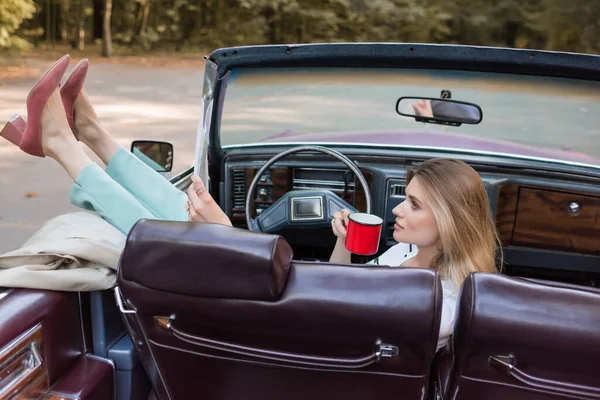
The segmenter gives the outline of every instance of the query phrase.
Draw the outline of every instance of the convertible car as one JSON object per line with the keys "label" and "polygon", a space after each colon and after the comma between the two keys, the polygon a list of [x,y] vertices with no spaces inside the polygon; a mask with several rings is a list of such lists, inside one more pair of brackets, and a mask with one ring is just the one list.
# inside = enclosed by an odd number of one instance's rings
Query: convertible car
{"label": "convertible car", "polygon": [[[346,43],[239,47],[215,50],[206,60],[195,164],[171,179],[172,184],[185,191],[194,171],[209,180],[209,191],[232,220],[234,227],[189,222],[141,221],[131,230],[120,261],[116,288],[110,291],[75,293],[15,289],[0,294],[0,399],[313,399],[533,399],[600,399],[600,228],[600,57],[593,55],[451,45]],[[377,255],[394,245],[392,209],[405,198],[406,169],[438,156],[464,160],[481,175],[502,242],[501,274],[471,274],[460,289],[453,335],[446,348],[436,351],[443,299],[437,270],[363,265],[370,258],[353,254],[352,265],[328,263],[335,241],[329,222],[334,212],[342,208],[375,214],[384,220]],[[134,150],[159,171],[167,171],[178,152],[167,143],[135,142]]]}

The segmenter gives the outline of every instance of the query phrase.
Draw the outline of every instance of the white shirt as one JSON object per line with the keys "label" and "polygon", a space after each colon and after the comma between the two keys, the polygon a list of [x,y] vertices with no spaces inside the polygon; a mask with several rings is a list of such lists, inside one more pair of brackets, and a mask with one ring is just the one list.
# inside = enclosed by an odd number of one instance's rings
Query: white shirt
{"label": "white shirt", "polygon": [[[453,281],[442,279],[441,281],[443,297],[441,321],[437,347],[436,351],[444,347],[447,343],[453,331],[456,312],[456,308],[458,297],[458,290]],[[398,267],[408,260],[417,255],[418,251],[417,246],[404,243],[398,243],[390,248],[383,254],[367,263],[370,264],[384,265],[394,267]]]}

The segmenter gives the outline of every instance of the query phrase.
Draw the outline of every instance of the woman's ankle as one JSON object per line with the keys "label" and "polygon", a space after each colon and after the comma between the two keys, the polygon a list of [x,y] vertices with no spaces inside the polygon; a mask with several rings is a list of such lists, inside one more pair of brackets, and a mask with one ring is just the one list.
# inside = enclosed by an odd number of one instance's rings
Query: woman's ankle
{"label": "woman's ankle", "polygon": [[89,119],[84,122],[81,120],[84,118],[80,118],[75,124],[76,130],[75,136],[76,134],[77,139],[89,147],[92,147],[98,143],[104,141],[106,136],[105,132],[100,124],[97,120],[93,119]]}
{"label": "woman's ankle", "polygon": [[101,130],[95,137],[85,139],[87,140],[80,140],[89,147],[102,161],[106,166],[117,152],[123,148],[116,140],[105,131]]}
{"label": "woman's ankle", "polygon": [[75,182],[83,169],[93,162],[85,152],[84,150],[74,138],[64,142],[59,150],[55,151],[53,155],[49,155],[58,162],[62,166],[72,179]]}
{"label": "woman's ankle", "polygon": [[67,158],[69,154],[73,148],[73,143],[76,144],[75,140],[70,138],[63,133],[52,136],[43,141],[43,147],[45,155],[55,160],[60,162],[60,159]]}

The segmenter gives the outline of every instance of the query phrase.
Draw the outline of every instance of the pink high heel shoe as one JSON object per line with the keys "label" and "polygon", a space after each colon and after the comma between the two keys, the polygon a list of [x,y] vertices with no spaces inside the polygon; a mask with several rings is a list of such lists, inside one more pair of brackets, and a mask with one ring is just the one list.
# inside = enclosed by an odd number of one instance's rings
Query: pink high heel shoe
{"label": "pink high heel shoe", "polygon": [[89,66],[89,62],[88,59],[83,59],[75,66],[70,76],[62,87],[60,92],[70,128],[74,133],[76,138],[74,122],[74,104],[82,89]]}
{"label": "pink high heel shoe", "polygon": [[40,157],[45,157],[41,142],[41,132],[40,128],[41,115],[46,104],[53,91],[58,87],[62,78],[70,62],[70,56],[67,54],[50,67],[34,86],[30,92],[26,100],[28,121],[27,124],[17,113],[11,118],[0,132],[0,136],[4,137],[8,140],[17,145],[25,152],[32,155]]}

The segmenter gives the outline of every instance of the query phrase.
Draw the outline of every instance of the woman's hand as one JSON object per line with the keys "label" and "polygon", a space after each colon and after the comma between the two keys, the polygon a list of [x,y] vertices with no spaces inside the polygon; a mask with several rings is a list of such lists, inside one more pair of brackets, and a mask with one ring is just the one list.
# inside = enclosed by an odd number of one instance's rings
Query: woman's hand
{"label": "woman's hand", "polygon": [[428,100],[422,100],[414,104],[413,103],[413,108],[416,113],[420,116],[427,117],[433,117],[433,113],[431,105],[431,102]]}
{"label": "woman's hand", "polygon": [[188,212],[188,221],[216,223],[231,226],[232,224],[228,217],[214,200],[208,191],[201,179],[196,175],[191,175],[192,183],[188,189],[187,194],[189,199],[186,205],[186,209]]}
{"label": "woman's hand", "polygon": [[332,230],[337,239],[335,246],[329,261],[333,263],[338,263],[349,264],[351,261],[351,254],[345,247],[345,240],[347,233],[347,228],[349,220],[350,210],[344,209],[333,214],[332,225]]}
{"label": "woman's hand", "polygon": [[347,233],[347,228],[349,220],[348,216],[352,213],[348,210],[344,209],[334,213],[332,221],[332,230],[335,236],[341,239],[345,240]]}

